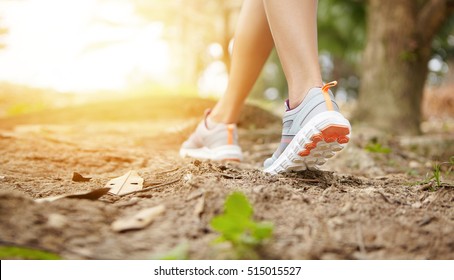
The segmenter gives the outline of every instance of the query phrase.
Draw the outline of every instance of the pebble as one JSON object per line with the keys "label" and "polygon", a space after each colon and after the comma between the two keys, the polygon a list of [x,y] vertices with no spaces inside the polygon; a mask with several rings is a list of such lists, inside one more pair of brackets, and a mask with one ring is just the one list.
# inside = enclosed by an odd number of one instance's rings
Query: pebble
{"label": "pebble", "polygon": [[409,162],[409,167],[412,168],[418,168],[422,165],[418,162],[413,160]]}
{"label": "pebble", "polygon": [[48,216],[47,224],[51,227],[59,229],[59,228],[63,228],[67,223],[67,218],[64,216],[60,214],[53,213]]}
{"label": "pebble", "polygon": [[422,204],[421,202],[416,202],[412,204],[411,207],[414,208],[421,208]]}

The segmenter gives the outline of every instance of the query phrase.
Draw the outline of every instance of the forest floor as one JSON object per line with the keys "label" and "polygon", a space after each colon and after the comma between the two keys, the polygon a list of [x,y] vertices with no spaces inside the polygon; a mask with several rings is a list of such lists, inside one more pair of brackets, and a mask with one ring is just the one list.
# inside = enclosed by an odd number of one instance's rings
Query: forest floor
{"label": "forest floor", "polygon": [[[265,259],[454,259],[454,172],[448,174],[452,165],[444,164],[441,168],[442,182],[439,188],[431,178],[434,160],[447,161],[454,153],[454,137],[452,131],[428,134],[417,137],[389,137],[363,127],[354,126],[352,139],[348,147],[324,166],[322,171],[305,171],[271,176],[261,172],[261,164],[274,150],[280,137],[280,118],[256,107],[246,106],[240,125],[240,140],[245,156],[244,162],[216,162],[182,159],[178,155],[178,148],[198,122],[204,109],[212,105],[212,101],[187,98],[138,98],[125,101],[114,101],[0,119],[0,246],[14,246],[39,249],[55,253],[66,259],[150,259],[169,252],[178,245],[187,244],[186,256],[191,259],[209,259],[228,258],[228,248],[212,245],[218,234],[210,226],[211,219],[223,212],[223,203],[230,192],[242,191],[253,205],[255,220],[272,222],[274,226],[273,236],[257,249],[258,257]],[[122,196],[106,194],[95,200],[67,198],[39,203],[36,199],[103,188],[110,179],[120,176],[131,170],[136,170],[149,190]],[[114,231],[111,224],[118,219],[131,216],[141,210],[161,205],[166,209],[146,228],[121,232]],[[73,171],[92,178],[89,182],[72,181]]]}

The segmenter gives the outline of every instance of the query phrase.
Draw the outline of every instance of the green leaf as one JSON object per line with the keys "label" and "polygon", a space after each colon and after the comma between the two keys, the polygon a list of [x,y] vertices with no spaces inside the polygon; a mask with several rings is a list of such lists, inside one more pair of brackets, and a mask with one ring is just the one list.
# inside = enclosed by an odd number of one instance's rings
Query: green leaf
{"label": "green leaf", "polygon": [[378,153],[389,154],[391,151],[392,150],[388,147],[384,147],[379,143],[368,143],[365,148],[366,151],[373,153]]}
{"label": "green leaf", "polygon": [[244,230],[244,226],[241,225],[243,224],[237,224],[234,219],[230,218],[232,217],[227,215],[224,215],[213,218],[211,222],[211,226],[217,231],[223,234],[224,238],[227,240],[238,240],[241,234]]}
{"label": "green leaf", "polygon": [[189,259],[188,254],[189,256],[189,245],[187,242],[183,242],[168,252],[157,256],[153,257],[153,259],[160,260],[187,260]]}
{"label": "green leaf", "polygon": [[11,246],[0,246],[0,259],[16,259],[39,260],[60,260],[61,257],[53,253],[47,252],[42,250]]}
{"label": "green leaf", "polygon": [[244,218],[248,218],[252,216],[253,212],[252,206],[251,206],[246,197],[243,193],[238,192],[234,192],[228,197],[225,203],[225,210],[226,214],[238,217]]}
{"label": "green leaf", "polygon": [[217,231],[221,234],[215,241],[217,243],[226,241],[231,243],[233,251],[238,258],[250,258],[257,255],[253,248],[259,245],[264,239],[268,238],[272,235],[273,225],[268,222],[257,223],[252,219],[253,209],[249,202],[244,194],[236,192],[227,197],[224,207],[224,213],[213,218],[210,223],[213,229]]}
{"label": "green leaf", "polygon": [[273,224],[269,222],[264,222],[260,223],[256,223],[255,225],[255,229],[253,232],[253,234],[254,238],[260,241],[261,241],[267,238],[271,237],[273,229]]}

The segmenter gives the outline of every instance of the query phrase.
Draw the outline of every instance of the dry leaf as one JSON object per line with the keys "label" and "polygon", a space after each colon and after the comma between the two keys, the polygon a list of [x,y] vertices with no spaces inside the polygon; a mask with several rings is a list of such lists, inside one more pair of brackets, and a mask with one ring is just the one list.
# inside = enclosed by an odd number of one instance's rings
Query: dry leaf
{"label": "dry leaf", "polygon": [[86,182],[91,180],[91,177],[84,177],[80,174],[76,172],[73,172],[73,174],[72,181],[79,182]]}
{"label": "dry leaf", "polygon": [[130,230],[140,229],[144,228],[150,224],[160,215],[165,211],[164,205],[160,205],[155,207],[145,209],[138,212],[134,216],[120,219],[112,223],[111,227],[115,231],[120,232]]}
{"label": "dry leaf", "polygon": [[100,188],[89,191],[71,194],[62,195],[43,198],[38,199],[34,200],[39,203],[44,202],[51,202],[59,199],[66,198],[81,199],[96,200],[107,193],[109,190],[109,188]]}
{"label": "dry leaf", "polygon": [[137,172],[132,170],[122,176],[115,178],[109,181],[104,187],[110,188],[109,193],[115,194],[121,196],[135,192],[142,189],[144,180],[143,178],[139,176]]}

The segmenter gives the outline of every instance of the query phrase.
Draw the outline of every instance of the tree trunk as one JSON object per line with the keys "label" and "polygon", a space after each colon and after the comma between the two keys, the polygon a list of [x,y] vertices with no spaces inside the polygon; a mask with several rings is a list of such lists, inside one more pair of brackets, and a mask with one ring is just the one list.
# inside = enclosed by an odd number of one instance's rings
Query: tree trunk
{"label": "tree trunk", "polygon": [[[421,9],[418,1],[410,0],[369,0],[368,11],[368,37],[363,57],[363,65],[358,108],[355,115],[356,119],[363,121],[372,126],[394,134],[416,134],[420,132],[421,108],[421,101],[425,82],[428,70],[427,65],[431,55],[431,44],[434,34],[441,26],[445,18],[445,2],[440,0],[427,1]],[[438,17],[436,21],[432,20],[432,16]]]}

